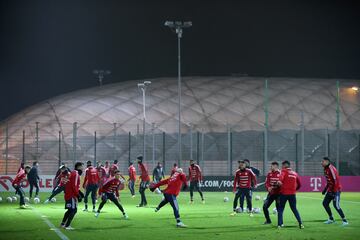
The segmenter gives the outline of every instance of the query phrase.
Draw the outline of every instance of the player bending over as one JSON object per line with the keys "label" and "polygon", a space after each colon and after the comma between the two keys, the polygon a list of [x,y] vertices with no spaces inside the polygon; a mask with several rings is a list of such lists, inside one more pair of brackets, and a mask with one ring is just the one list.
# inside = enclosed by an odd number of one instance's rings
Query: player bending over
{"label": "player bending over", "polygon": [[279,165],[278,162],[272,162],[271,165],[271,169],[269,173],[267,175],[265,182],[265,186],[268,192],[268,194],[266,200],[264,201],[263,208],[264,215],[266,220],[264,224],[271,224],[271,220],[269,216],[269,210],[268,210],[272,203],[275,201],[277,211],[279,207],[279,199],[280,189],[278,185],[277,185],[281,173],[279,169]]}
{"label": "player bending over", "polygon": [[201,182],[203,179],[200,166],[196,164],[195,164],[194,160],[190,160],[189,172],[190,190],[190,204],[194,203],[193,202],[193,192],[195,187],[199,193],[201,197],[202,203],[206,203],[205,202],[202,191],[201,190]]}
{"label": "player bending over", "polygon": [[114,177],[110,177],[103,185],[101,189],[100,188],[102,202],[100,204],[96,213],[95,212],[95,217],[99,216],[101,210],[106,203],[108,199],[112,201],[118,208],[122,213],[124,218],[128,220],[128,216],[125,212],[122,206],[119,202],[118,200],[119,194],[119,189],[123,181],[124,182],[125,182],[125,178],[121,175],[119,170],[115,170],[113,173]]}
{"label": "player bending over", "polygon": [[67,168],[66,165],[62,165],[60,168],[60,174],[58,174],[55,180],[55,181],[57,184],[53,190],[52,193],[49,198],[45,200],[44,204],[46,204],[50,202],[54,197],[65,190],[65,186],[68,181],[70,173]]}
{"label": "player bending over", "polygon": [[74,169],[76,170],[71,171],[69,178],[69,181],[66,183],[65,188],[65,192],[64,196],[65,202],[65,209],[68,209],[67,210],[64,215],[63,219],[60,226],[65,229],[68,230],[75,230],[70,225],[73,219],[77,212],[77,206],[79,201],[80,203],[83,197],[83,193],[80,190],[80,177],[82,173],[83,169],[83,163],[79,162],[76,162]]}
{"label": "player bending over", "polygon": [[85,195],[84,199],[85,207],[82,211],[88,211],[88,197],[91,192],[91,196],[93,208],[93,212],[95,212],[95,207],[96,203],[97,193],[98,186],[100,179],[98,171],[94,166],[93,168],[91,161],[87,161],[87,167],[85,171],[85,176],[83,184],[83,188],[86,189]]}
{"label": "player bending over", "polygon": [[159,187],[163,185],[167,185],[167,188],[163,191],[164,199],[163,199],[155,210],[156,213],[158,211],[169,202],[172,207],[174,212],[174,214],[177,224],[177,227],[187,227],[182,222],[180,218],[178,203],[176,198],[179,193],[183,183],[185,188],[187,187],[187,183],[186,176],[181,168],[177,168],[176,172],[169,178],[161,181],[155,184],[155,183],[151,184],[150,189],[152,192]]}
{"label": "player bending over", "polygon": [[284,227],[283,222],[283,214],[286,203],[288,200],[291,209],[298,222],[300,230],[304,228],[301,218],[296,206],[296,191],[301,187],[301,183],[298,174],[290,168],[290,161],[282,161],[282,170],[280,175],[278,184],[280,187],[280,199],[278,213],[278,228]]}
{"label": "player bending over", "polygon": [[24,196],[25,194],[22,188],[21,183],[26,177],[26,175],[30,172],[31,168],[30,166],[25,166],[24,168],[20,169],[19,170],[15,178],[12,183],[13,188],[17,191],[16,192],[20,197],[20,208],[25,209],[27,206],[25,204]]}
{"label": "player bending over", "polygon": [[242,213],[243,211],[244,200],[245,196],[246,198],[248,209],[250,216],[254,216],[252,214],[252,185],[255,189],[257,184],[255,175],[250,168],[246,168],[246,163],[242,160],[237,162],[239,162],[239,169],[236,171],[234,181],[234,186],[233,191],[235,195],[233,203],[233,211],[230,216],[235,216],[237,212],[236,213],[237,204],[240,197],[240,206]]}
{"label": "player bending over", "polygon": [[321,163],[324,169],[324,174],[328,183],[322,192],[323,195],[325,195],[323,202],[323,205],[329,217],[329,219],[323,223],[327,224],[331,224],[335,222],[334,218],[333,217],[332,212],[329,206],[330,202],[333,201],[333,205],[336,210],[342,219],[342,225],[344,226],[348,225],[348,221],[347,221],[343,212],[340,206],[340,197],[341,189],[340,178],[337,170],[331,163],[329,158],[328,157],[324,157]]}

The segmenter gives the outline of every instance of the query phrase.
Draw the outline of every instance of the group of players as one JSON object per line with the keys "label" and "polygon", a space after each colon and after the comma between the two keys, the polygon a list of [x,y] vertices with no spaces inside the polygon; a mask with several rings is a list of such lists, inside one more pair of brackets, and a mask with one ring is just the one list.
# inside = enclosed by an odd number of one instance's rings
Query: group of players
{"label": "group of players", "polygon": [[[58,194],[64,191],[65,207],[66,211],[60,226],[67,230],[74,230],[70,225],[77,212],[78,202],[84,201],[85,207],[82,211],[88,211],[88,198],[91,193],[92,210],[97,218],[108,199],[112,201],[122,213],[124,220],[129,218],[119,200],[119,190],[123,190],[126,178],[120,173],[117,160],[110,166],[108,162],[104,166],[99,162],[96,167],[88,160],[83,185],[85,195],[80,190],[80,177],[84,169],[83,163],[77,161],[72,172],[64,163],[59,169],[54,180],[55,184],[51,195],[44,203],[50,202]],[[205,202],[201,188],[201,182],[203,178],[200,167],[191,159],[188,178],[180,167],[175,164],[168,179],[163,179],[165,175],[160,162],[153,171],[153,182],[150,183],[150,175],[141,155],[136,159],[140,173],[140,182],[139,186],[140,202],[136,207],[146,207],[147,203],[145,191],[148,187],[152,191],[163,192],[163,199],[155,209],[156,213],[169,202],[173,210],[177,227],[186,227],[180,218],[177,196],[181,190],[187,188],[189,181],[190,199],[190,204],[193,204],[193,192],[196,188],[199,193],[203,204]],[[268,209],[274,201],[278,215],[278,228],[283,228],[283,213],[287,201],[298,222],[300,229],[304,228],[299,212],[296,206],[296,192],[301,186],[300,178],[296,172],[291,169],[289,161],[283,161],[281,171],[277,162],[272,162],[270,171],[267,175],[265,184],[268,194],[264,202],[263,209],[266,220],[264,224],[271,224]],[[235,216],[239,211],[237,205],[240,200],[240,212],[244,212],[244,200],[246,199],[248,212],[251,217],[253,213],[252,204],[252,190],[258,187],[256,177],[260,172],[255,168],[250,168],[250,160],[239,161],[239,168],[235,171],[233,211],[230,215]],[[329,217],[325,224],[335,223],[329,204],[333,201],[334,207],[342,218],[343,226],[349,224],[340,206],[340,198],[341,188],[340,179],[336,169],[331,163],[329,158],[324,157],[321,163],[328,183],[322,193],[324,196],[323,205]],[[21,183],[27,175],[30,186],[34,185],[38,196],[38,186],[37,182],[39,178],[37,169],[38,163],[34,162],[33,167],[21,165],[12,184],[20,198],[20,208],[27,208]],[[132,196],[135,196],[136,169],[131,161],[128,168],[128,187]],[[96,211],[96,201],[98,196],[102,198]],[[160,191],[159,186],[168,185],[165,189]],[[30,198],[32,195],[32,187],[30,187]]]}

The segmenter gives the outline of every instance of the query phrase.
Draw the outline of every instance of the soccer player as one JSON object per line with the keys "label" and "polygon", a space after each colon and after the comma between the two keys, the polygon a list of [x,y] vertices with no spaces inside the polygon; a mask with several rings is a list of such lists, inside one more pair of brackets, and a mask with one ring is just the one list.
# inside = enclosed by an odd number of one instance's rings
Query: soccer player
{"label": "soccer player", "polygon": [[135,196],[135,189],[136,175],[136,171],[135,167],[134,167],[132,162],[129,163],[128,172],[129,177],[128,182],[128,187],[132,196],[133,199]]}
{"label": "soccer player", "polygon": [[250,164],[250,160],[246,159],[244,159],[245,165],[246,163],[246,168],[247,168],[251,169],[256,176],[257,177],[259,177],[260,173],[260,170],[256,168],[251,166]]}
{"label": "soccer player", "polygon": [[177,170],[178,166],[175,162],[171,171],[170,176],[172,176]]}
{"label": "soccer player", "polygon": [[201,197],[202,203],[204,204],[205,202],[202,191],[201,190],[201,182],[203,179],[200,166],[196,164],[195,164],[194,160],[190,160],[190,165],[188,169],[189,173],[190,189],[190,204],[193,204],[193,192],[195,187],[199,193]]}
{"label": "soccer player", "polygon": [[323,205],[329,217],[329,219],[323,223],[327,224],[331,224],[335,222],[335,221],[333,217],[332,212],[329,206],[330,202],[333,201],[333,205],[336,210],[342,219],[342,225],[344,226],[348,225],[348,222],[340,206],[340,197],[341,189],[340,178],[337,170],[331,163],[329,158],[328,157],[324,157],[321,163],[324,169],[324,174],[328,183],[322,192],[323,195],[325,195],[323,202]]}
{"label": "soccer player", "polygon": [[101,210],[106,203],[108,199],[112,201],[118,208],[122,213],[124,218],[128,220],[128,216],[125,212],[122,206],[119,202],[118,200],[119,194],[119,189],[122,182],[125,182],[125,178],[121,175],[119,170],[115,170],[113,173],[114,177],[109,178],[100,189],[102,201],[99,206],[98,209],[95,214],[95,218],[99,216]]}
{"label": "soccer player", "polygon": [[139,188],[139,192],[141,196],[141,201],[139,205],[136,206],[138,207],[145,207],[147,204],[146,196],[145,195],[145,191],[148,187],[150,182],[150,179],[147,168],[143,163],[143,158],[142,156],[138,156],[137,159],[139,169],[141,174],[140,177],[141,180]]}
{"label": "soccer player", "polygon": [[91,192],[91,196],[93,208],[93,212],[95,212],[95,206],[96,202],[98,185],[100,180],[99,173],[98,175],[98,170],[94,167],[92,165],[91,161],[87,161],[87,167],[85,170],[85,176],[83,184],[83,188],[86,189],[85,195],[84,199],[85,207],[82,211],[88,211],[88,197]]}
{"label": "soccer player", "polygon": [[154,168],[153,173],[153,181],[156,183],[161,181],[163,177],[164,179],[165,177],[165,176],[162,166],[160,162],[158,162],[156,167]]}
{"label": "soccer player", "polygon": [[243,211],[244,199],[246,196],[247,205],[250,216],[254,216],[252,214],[252,186],[256,188],[257,183],[255,174],[253,173],[251,169],[247,168],[246,169],[246,165],[245,161],[241,160],[242,161],[238,161],[239,165],[239,169],[235,172],[233,191],[235,195],[233,203],[233,211],[230,215],[235,216],[237,212],[236,213],[237,204],[240,197],[240,205],[241,211]]}
{"label": "soccer player", "polygon": [[271,165],[271,169],[269,173],[267,175],[265,182],[265,186],[268,192],[268,194],[266,200],[264,201],[263,208],[264,215],[266,220],[264,224],[271,224],[271,220],[269,216],[269,210],[268,210],[272,203],[275,201],[277,211],[279,207],[279,199],[280,189],[277,183],[278,183],[281,172],[280,171],[278,162],[272,162]]}
{"label": "soccer player", "polygon": [[32,197],[33,189],[35,186],[36,191],[35,193],[35,197],[38,197],[39,189],[39,187],[38,182],[40,178],[38,174],[38,162],[36,161],[32,163],[34,164],[33,165],[29,173],[28,174],[28,180],[30,187],[29,194],[31,200]]}
{"label": "soccer player", "polygon": [[58,194],[64,191],[65,190],[65,186],[68,181],[70,173],[70,172],[66,166],[67,165],[63,165],[58,169],[60,170],[60,174],[58,174],[54,182],[56,182],[56,186],[54,188],[50,197],[44,201],[44,204],[46,204],[50,202],[52,198],[53,198]]}
{"label": "soccer player", "polygon": [[176,172],[169,178],[161,181],[155,184],[154,182],[150,187],[150,190],[153,191],[163,185],[167,185],[167,188],[163,191],[164,195],[163,199],[155,210],[155,212],[157,212],[164,206],[168,203],[172,206],[175,218],[177,223],[176,227],[186,227],[186,225],[182,223],[180,217],[178,203],[176,198],[179,193],[182,186],[183,184],[185,189],[187,187],[187,183],[186,176],[181,168],[178,168]]}
{"label": "soccer player", "polygon": [[24,169],[20,169],[12,183],[12,185],[16,191],[17,195],[18,193],[20,197],[20,208],[25,209],[26,207],[24,197],[25,194],[21,186],[21,182],[25,179],[26,175],[30,172],[31,168],[30,166],[25,166]]}
{"label": "soccer player", "polygon": [[118,170],[118,166],[117,163],[118,165],[118,160],[114,160],[114,161],[110,168],[109,169],[109,173],[110,177],[114,177],[115,171]]}
{"label": "soccer player", "polygon": [[105,170],[108,178],[110,175],[109,176],[110,166],[109,161],[105,161],[105,166],[102,166],[106,169]]}
{"label": "soccer player", "polygon": [[290,168],[290,161],[282,161],[282,168],[281,173],[279,177],[278,185],[280,186],[280,195],[279,199],[280,199],[278,211],[278,228],[284,227],[283,222],[283,214],[286,203],[288,200],[291,209],[298,222],[300,230],[304,228],[301,218],[296,206],[296,191],[301,187],[301,183],[298,174]]}
{"label": "soccer player", "polygon": [[83,194],[80,190],[80,177],[82,173],[83,169],[83,163],[79,162],[78,161],[75,165],[74,170],[70,172],[69,180],[65,186],[65,192],[64,196],[65,202],[65,209],[68,209],[67,210],[64,215],[63,219],[61,223],[61,227],[66,229],[67,230],[75,230],[70,225],[73,219],[77,212],[77,206],[79,201],[80,203],[84,195]]}

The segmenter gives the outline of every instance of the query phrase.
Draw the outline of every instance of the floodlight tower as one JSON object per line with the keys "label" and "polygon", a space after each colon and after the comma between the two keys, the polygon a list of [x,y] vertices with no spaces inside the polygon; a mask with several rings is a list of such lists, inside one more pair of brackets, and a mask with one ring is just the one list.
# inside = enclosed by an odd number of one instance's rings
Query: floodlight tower
{"label": "floodlight tower", "polygon": [[109,70],[95,70],[97,69],[93,70],[93,74],[97,75],[98,80],[99,84],[99,86],[102,86],[104,77],[106,76],[104,75],[110,75],[111,73],[111,71]]}
{"label": "floodlight tower", "polygon": [[142,91],[143,105],[143,160],[145,163],[146,159],[146,141],[145,137],[146,131],[145,132],[146,126],[146,91],[147,87],[151,84],[151,81],[145,81],[142,83],[138,83],[137,85],[139,90],[140,89]]}
{"label": "floodlight tower", "polygon": [[182,151],[181,130],[181,40],[184,28],[189,28],[193,25],[191,21],[166,21],[164,25],[170,28],[173,32],[177,34],[178,44],[178,165],[179,167],[182,159]]}

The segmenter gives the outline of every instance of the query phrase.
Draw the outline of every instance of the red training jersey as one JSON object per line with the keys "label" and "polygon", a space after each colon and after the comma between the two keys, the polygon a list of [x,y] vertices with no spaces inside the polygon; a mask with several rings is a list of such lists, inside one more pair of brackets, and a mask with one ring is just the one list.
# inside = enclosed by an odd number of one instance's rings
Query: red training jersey
{"label": "red training jersey", "polygon": [[341,190],[341,187],[339,175],[337,170],[334,166],[330,164],[330,165],[324,168],[324,174],[326,178],[327,182],[327,191],[330,192],[337,192]]}
{"label": "red training jersey", "polygon": [[80,187],[80,175],[79,175],[77,170],[72,170],[69,176],[69,180],[65,186],[65,191],[64,198],[65,200],[69,200],[72,198],[77,198],[79,193]]}
{"label": "red training jersey", "polygon": [[19,169],[19,171],[16,176],[12,183],[13,187],[14,185],[18,185],[19,186],[21,182],[25,179],[26,175],[26,173],[24,169]]}
{"label": "red training jersey", "polygon": [[[281,174],[280,170],[275,170],[277,171],[270,171],[267,175],[265,182],[265,186],[270,195],[277,194],[281,193],[280,192],[280,189],[278,185],[277,184],[279,180],[280,174]],[[271,190],[269,189],[272,188]]]}
{"label": "red training jersey", "polygon": [[285,168],[287,169],[282,169],[281,172],[279,179],[280,185],[280,193],[284,195],[292,195],[296,194],[296,192],[301,186],[300,178],[299,177],[297,173],[290,168]]}
{"label": "red training jersey", "polygon": [[58,185],[56,185],[61,187],[66,185],[69,180],[70,173],[67,171],[66,171],[62,172],[62,173],[58,175],[57,179]]}
{"label": "red training jersey", "polygon": [[102,193],[115,193],[118,197],[119,195],[119,191],[118,193],[121,183],[120,179],[117,179],[114,177],[110,178],[109,178],[103,185],[99,191],[100,195]]}
{"label": "red training jersey", "polygon": [[257,183],[256,176],[251,169],[246,168],[242,170],[240,169],[238,169],[235,174],[233,190],[235,191],[237,187],[242,188],[251,188],[252,184],[255,186]]}
{"label": "red training jersey", "polygon": [[142,163],[138,163],[138,164],[140,171],[141,174],[140,177],[141,180],[147,182],[145,181],[150,181],[150,176],[149,178],[147,167]]}
{"label": "red training jersey", "polygon": [[85,171],[85,176],[83,184],[83,188],[84,187],[88,184],[98,184],[100,180],[99,174],[97,169],[95,167],[91,166],[89,166]]}
{"label": "red training jersey", "polygon": [[201,181],[202,179],[202,175],[201,170],[199,165],[195,164],[191,165],[190,164],[188,171],[189,169],[189,180],[192,181]]}
{"label": "red training jersey", "polygon": [[97,169],[99,177],[101,181],[101,182],[105,182],[108,177],[107,174],[105,167],[101,167],[103,166],[97,168]]}
{"label": "red training jersey", "polygon": [[177,196],[179,193],[183,184],[187,186],[187,184],[186,175],[183,173],[175,172],[170,178],[163,180],[153,186],[156,188],[160,187],[158,186],[166,185],[167,183],[167,188],[163,191],[164,193],[173,195]]}
{"label": "red training jersey", "polygon": [[134,166],[132,164],[130,167],[129,165],[128,172],[129,176],[129,180],[131,180],[135,181],[136,179],[136,170]]}

